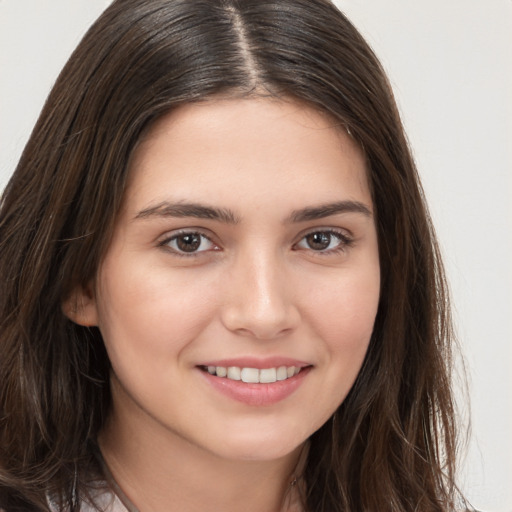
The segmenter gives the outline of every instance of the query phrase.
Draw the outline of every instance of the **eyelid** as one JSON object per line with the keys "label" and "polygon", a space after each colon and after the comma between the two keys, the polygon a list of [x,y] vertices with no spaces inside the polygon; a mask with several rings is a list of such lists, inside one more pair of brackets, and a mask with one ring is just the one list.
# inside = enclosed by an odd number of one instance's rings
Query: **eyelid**
{"label": "eyelid", "polygon": [[[220,250],[220,245],[216,242],[211,234],[204,232],[208,231],[201,228],[189,227],[171,231],[164,234],[158,241],[158,247],[168,251],[177,256],[192,257],[197,256],[206,252],[215,251]],[[189,253],[177,250],[167,245],[181,236],[188,235],[192,235],[194,234],[198,235],[209,241],[214,247],[213,249],[209,249],[191,252]]]}
{"label": "eyelid", "polygon": [[297,240],[293,245],[293,248],[297,247],[300,242],[301,242],[309,235],[317,233],[324,233],[333,235],[339,239],[340,243],[334,248],[323,250],[315,250],[311,248],[299,247],[298,250],[305,250],[320,256],[325,255],[333,254],[345,251],[348,248],[352,246],[355,241],[355,239],[352,233],[346,229],[342,228],[326,227],[316,227],[304,231],[300,234]]}
{"label": "eyelid", "polygon": [[[220,244],[215,241],[215,237],[205,229],[191,226],[170,231],[160,237],[157,245],[163,249],[168,251],[177,256],[190,257],[198,256],[204,253],[221,250]],[[331,227],[320,227],[322,226],[308,229],[301,232],[292,246],[292,250],[302,250],[321,255],[327,255],[342,252],[351,246],[355,241],[353,234],[345,228]],[[186,235],[191,235],[196,234],[207,240],[215,247],[203,250],[189,252],[177,250],[169,246],[169,243],[181,236]],[[316,250],[312,248],[302,247],[297,247],[307,236],[315,233],[324,233],[332,235],[339,239],[339,244],[334,248],[322,250]]]}
{"label": "eyelid", "polygon": [[310,234],[322,232],[325,233],[331,233],[347,239],[354,239],[355,237],[353,233],[349,229],[340,227],[324,225],[316,226],[315,227],[307,228],[300,232],[297,236],[297,241],[301,240],[306,236]]}

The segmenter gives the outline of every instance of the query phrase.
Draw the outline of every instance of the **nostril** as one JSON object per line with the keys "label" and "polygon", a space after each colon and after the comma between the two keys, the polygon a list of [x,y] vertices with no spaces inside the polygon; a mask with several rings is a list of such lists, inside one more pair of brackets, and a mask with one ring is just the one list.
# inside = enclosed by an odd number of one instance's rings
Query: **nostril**
{"label": "nostril", "polygon": [[225,308],[222,314],[222,321],[224,326],[229,330],[241,336],[248,337],[252,337],[259,340],[271,340],[283,336],[292,332],[298,325],[300,321],[300,315],[293,305],[283,305],[274,307],[262,308],[258,308],[250,305],[246,305],[238,303]]}

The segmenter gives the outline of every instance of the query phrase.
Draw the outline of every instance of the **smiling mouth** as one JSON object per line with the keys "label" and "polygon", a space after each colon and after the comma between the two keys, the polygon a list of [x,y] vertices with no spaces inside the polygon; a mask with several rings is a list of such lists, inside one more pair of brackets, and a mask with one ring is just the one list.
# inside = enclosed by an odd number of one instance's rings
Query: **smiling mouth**
{"label": "smiling mouth", "polygon": [[251,383],[255,384],[260,383],[264,384],[273,383],[279,381],[284,381],[298,375],[304,368],[296,366],[283,366],[259,369],[255,368],[230,366],[231,367],[213,366],[201,366],[200,368],[211,375],[235,381],[241,381],[245,383]]}

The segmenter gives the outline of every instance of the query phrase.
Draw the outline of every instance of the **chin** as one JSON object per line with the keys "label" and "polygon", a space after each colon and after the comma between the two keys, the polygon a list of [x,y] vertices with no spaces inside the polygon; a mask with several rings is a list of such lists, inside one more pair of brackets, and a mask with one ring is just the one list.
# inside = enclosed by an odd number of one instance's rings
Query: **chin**
{"label": "chin", "polygon": [[225,440],[226,441],[217,446],[216,453],[223,458],[250,461],[269,461],[284,458],[302,447],[309,437],[298,432],[294,435],[289,432],[280,431],[282,432],[258,430],[257,432],[232,433],[226,433]]}

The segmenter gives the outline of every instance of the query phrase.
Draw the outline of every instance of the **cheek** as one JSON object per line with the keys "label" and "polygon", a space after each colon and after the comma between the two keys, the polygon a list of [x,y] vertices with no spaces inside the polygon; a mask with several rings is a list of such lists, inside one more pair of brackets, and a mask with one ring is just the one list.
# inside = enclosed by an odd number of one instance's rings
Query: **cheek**
{"label": "cheek", "polygon": [[311,321],[321,333],[322,337],[332,350],[353,350],[358,353],[365,352],[372,333],[380,296],[380,275],[377,267],[363,273],[352,272],[340,278],[334,278],[325,283],[323,287],[318,287],[310,303],[309,314]]}
{"label": "cheek", "polygon": [[180,351],[196,336],[211,319],[216,306],[214,295],[207,292],[210,288],[200,279],[191,280],[187,275],[167,272],[163,268],[144,266],[131,266],[128,272],[118,261],[116,265],[109,265],[107,261],[103,270],[97,297],[99,324],[106,345],[114,364],[116,359],[133,360],[160,359]]}
{"label": "cheek", "polygon": [[368,347],[373,328],[378,306],[380,285],[378,267],[361,272],[353,269],[345,273],[339,273],[309,289],[315,290],[309,301],[303,303],[307,316],[308,334],[315,343],[319,358],[317,362],[318,370],[313,376],[318,380],[311,401],[308,429],[313,432],[326,422],[344,400],[352,387],[362,366]]}

